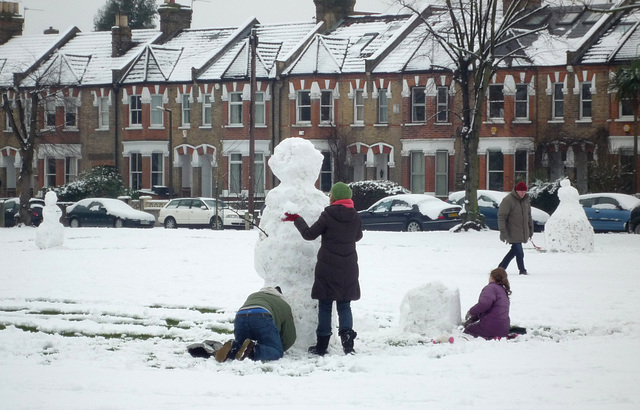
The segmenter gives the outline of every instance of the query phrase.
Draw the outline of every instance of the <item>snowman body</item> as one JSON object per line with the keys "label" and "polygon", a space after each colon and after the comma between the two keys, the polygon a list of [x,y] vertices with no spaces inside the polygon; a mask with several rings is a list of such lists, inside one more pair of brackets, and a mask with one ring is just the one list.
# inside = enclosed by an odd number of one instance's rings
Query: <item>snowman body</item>
{"label": "snowman body", "polygon": [[315,330],[317,326],[317,302],[311,299],[311,290],[314,279],[314,271],[321,238],[311,241],[304,240],[292,222],[282,221],[286,213],[300,214],[310,226],[316,221],[329,202],[328,196],[314,186],[319,175],[324,156],[309,141],[294,137],[283,140],[274,150],[274,154],[269,161],[269,166],[281,183],[270,191],[265,198],[265,208],[259,225],[267,234],[261,233],[255,247],[254,260],[255,269],[265,282],[265,286],[280,286],[284,296],[291,306],[297,331],[297,340],[294,347],[306,348],[315,341]]}
{"label": "snowman body", "polygon": [[37,229],[36,236],[36,244],[40,249],[44,249],[62,245],[64,241],[64,226],[59,222],[62,212],[56,204],[57,202],[57,196],[55,192],[50,191],[45,194],[45,205],[43,208],[43,220]]}
{"label": "snowman body", "polygon": [[585,212],[579,202],[579,192],[573,187],[568,179],[563,179],[560,184],[561,186],[558,191],[558,197],[560,202],[557,208],[546,223],[544,232],[546,245],[550,251],[561,252],[575,252],[586,253],[594,251],[594,233],[593,228],[589,222]]}

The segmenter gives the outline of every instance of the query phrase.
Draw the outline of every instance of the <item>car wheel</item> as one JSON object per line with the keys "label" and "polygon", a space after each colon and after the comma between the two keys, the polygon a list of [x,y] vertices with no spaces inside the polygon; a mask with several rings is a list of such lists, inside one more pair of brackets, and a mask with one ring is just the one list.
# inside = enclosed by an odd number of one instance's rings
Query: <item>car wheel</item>
{"label": "car wheel", "polygon": [[640,220],[638,220],[633,228],[631,232],[635,234],[640,234]]}
{"label": "car wheel", "polygon": [[164,224],[165,229],[175,229],[177,228],[177,224],[174,218],[170,217],[169,217],[165,219]]}
{"label": "car wheel", "polygon": [[408,232],[417,232],[422,231],[421,225],[418,222],[414,221],[410,221],[407,223],[406,230]]}
{"label": "car wheel", "polygon": [[76,218],[72,218],[69,223],[69,226],[72,228],[76,228],[80,227],[80,223],[78,219]]}
{"label": "car wheel", "polygon": [[221,218],[220,217],[216,218],[215,216],[213,217],[212,217],[210,221],[210,225],[211,229],[216,230],[222,230],[223,228],[223,223]]}
{"label": "car wheel", "polygon": [[122,219],[118,218],[116,218],[116,220],[114,222],[114,227],[117,228],[122,228],[124,225],[124,221]]}

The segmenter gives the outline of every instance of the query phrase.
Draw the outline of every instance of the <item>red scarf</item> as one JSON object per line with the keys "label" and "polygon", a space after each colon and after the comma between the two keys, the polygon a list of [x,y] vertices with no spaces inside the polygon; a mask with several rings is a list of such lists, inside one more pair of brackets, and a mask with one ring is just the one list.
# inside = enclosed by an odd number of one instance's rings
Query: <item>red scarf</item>
{"label": "red scarf", "polygon": [[354,208],[354,204],[352,200],[353,199],[342,199],[340,200],[336,200],[331,204],[334,205],[340,205],[344,206],[348,208]]}

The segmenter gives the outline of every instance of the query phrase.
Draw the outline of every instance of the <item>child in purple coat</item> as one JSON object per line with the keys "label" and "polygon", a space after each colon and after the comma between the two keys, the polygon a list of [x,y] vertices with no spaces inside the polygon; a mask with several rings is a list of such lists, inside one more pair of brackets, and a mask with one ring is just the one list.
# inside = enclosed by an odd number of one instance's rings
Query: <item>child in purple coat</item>
{"label": "child in purple coat", "polygon": [[470,334],[475,337],[482,337],[486,339],[491,339],[499,337],[507,337],[510,329],[510,323],[509,312],[510,304],[509,295],[511,294],[510,285],[508,280],[506,271],[502,268],[497,268],[490,272],[489,284],[484,287],[479,297],[478,303],[469,310],[466,316],[464,333]]}

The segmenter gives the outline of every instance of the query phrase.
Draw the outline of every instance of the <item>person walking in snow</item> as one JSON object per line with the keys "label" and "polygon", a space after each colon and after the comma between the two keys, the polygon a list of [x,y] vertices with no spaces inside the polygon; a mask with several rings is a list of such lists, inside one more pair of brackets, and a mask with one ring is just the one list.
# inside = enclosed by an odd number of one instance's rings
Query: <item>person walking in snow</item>
{"label": "person walking in snow", "polygon": [[489,283],[482,290],[477,304],[470,308],[466,315],[464,326],[464,333],[469,334],[475,337],[482,337],[486,339],[490,339],[508,336],[510,329],[510,319],[509,314],[510,304],[509,295],[511,294],[510,285],[508,280],[507,273],[503,268],[497,268],[490,272]]}
{"label": "person walking in snow", "polygon": [[531,213],[531,208],[530,199],[527,193],[527,185],[523,182],[518,182],[510,193],[504,198],[500,204],[498,212],[498,226],[500,234],[500,240],[508,244],[511,244],[511,248],[500,263],[499,267],[506,270],[511,261],[515,256],[520,275],[524,275],[528,274],[524,264],[524,255],[522,244],[527,242],[533,237],[533,221]]}
{"label": "person walking in snow", "polygon": [[296,339],[296,332],[293,315],[290,306],[283,297],[280,287],[267,287],[249,295],[245,302],[236,314],[234,322],[234,339],[228,341],[219,349],[215,353],[216,361],[223,362],[230,359],[243,360],[247,358],[256,361],[268,361],[277,360],[283,357],[284,351],[288,350],[294,343]]}
{"label": "person walking in snow", "polygon": [[318,325],[316,330],[317,344],[309,348],[310,353],[322,356],[326,354],[332,331],[331,323],[333,302],[336,301],[339,323],[339,334],[345,355],[355,353],[354,342],[357,334],[353,329],[353,321],[350,301],[360,300],[359,271],[356,244],[363,236],[361,220],[354,207],[351,188],[344,183],[338,181],[330,190],[330,205],[324,209],[318,220],[309,227],[306,221],[297,214],[285,213],[284,221],[292,221],[305,240],[313,240],[321,236],[321,246],[318,252],[311,295],[313,299],[318,300]]}

